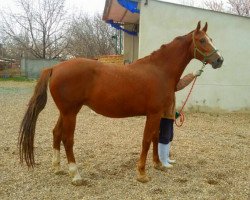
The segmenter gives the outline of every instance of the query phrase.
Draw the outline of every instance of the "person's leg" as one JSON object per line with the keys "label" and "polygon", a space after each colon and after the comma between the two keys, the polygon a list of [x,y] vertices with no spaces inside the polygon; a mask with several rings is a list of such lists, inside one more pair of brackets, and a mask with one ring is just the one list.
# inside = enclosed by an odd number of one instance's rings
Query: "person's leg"
{"label": "person's leg", "polygon": [[158,152],[160,160],[165,167],[169,168],[174,167],[168,162],[169,160],[169,155],[170,143],[170,139],[173,138],[173,132],[172,134],[173,128],[173,120],[165,118],[162,118],[160,124],[159,142],[158,145]]}
{"label": "person's leg", "polygon": [[[170,133],[170,137],[169,148],[170,148],[172,143],[171,143],[173,139],[174,133],[173,122],[172,125],[168,128],[171,129],[169,133]],[[169,149],[169,154],[168,163],[172,164],[176,163],[176,161],[172,159],[170,159],[170,151]]]}

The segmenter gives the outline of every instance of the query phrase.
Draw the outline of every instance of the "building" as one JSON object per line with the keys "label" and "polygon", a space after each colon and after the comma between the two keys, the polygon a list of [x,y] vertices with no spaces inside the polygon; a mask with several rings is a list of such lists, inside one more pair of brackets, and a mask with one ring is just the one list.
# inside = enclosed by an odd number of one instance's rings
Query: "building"
{"label": "building", "polygon": [[[139,1],[131,0],[106,0],[103,18],[109,23],[116,22],[124,24],[123,28],[128,31],[137,32],[138,34],[134,34],[124,33],[124,56],[125,60],[132,61],[150,54],[153,51],[157,49],[163,44],[168,43],[178,36],[184,35],[194,29],[199,21],[203,23],[208,22],[208,35],[213,38],[213,42],[222,54],[225,60],[222,68],[216,70],[212,69],[210,65],[206,66],[205,71],[197,81],[194,89],[186,107],[192,109],[202,111],[213,111],[217,112],[228,111],[233,111],[250,112],[250,49],[249,51],[250,43],[250,18],[224,13],[165,2],[158,0],[143,0]],[[184,72],[184,74],[191,72],[198,69],[202,66],[201,62],[193,59]],[[187,95],[189,89],[185,89],[177,93],[177,106],[181,106]],[[139,13],[133,13],[129,11],[130,7],[127,5],[131,2],[136,4]]]}

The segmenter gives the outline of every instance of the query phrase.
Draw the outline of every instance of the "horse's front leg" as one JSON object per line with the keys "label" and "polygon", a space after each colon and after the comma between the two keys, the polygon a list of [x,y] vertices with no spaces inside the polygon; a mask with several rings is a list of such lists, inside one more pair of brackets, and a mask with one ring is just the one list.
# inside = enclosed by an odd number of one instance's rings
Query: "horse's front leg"
{"label": "horse's front leg", "polygon": [[164,168],[159,158],[158,151],[159,134],[159,128],[157,132],[155,133],[157,134],[154,134],[152,139],[153,147],[153,165],[155,169],[164,170]]}
{"label": "horse's front leg", "polygon": [[144,183],[144,182],[148,182],[150,180],[145,171],[146,160],[149,148],[152,140],[159,131],[159,126],[160,122],[161,114],[156,114],[152,115],[148,115],[146,121],[143,138],[142,145],[142,149],[139,161],[137,166],[138,174],[137,180]]}

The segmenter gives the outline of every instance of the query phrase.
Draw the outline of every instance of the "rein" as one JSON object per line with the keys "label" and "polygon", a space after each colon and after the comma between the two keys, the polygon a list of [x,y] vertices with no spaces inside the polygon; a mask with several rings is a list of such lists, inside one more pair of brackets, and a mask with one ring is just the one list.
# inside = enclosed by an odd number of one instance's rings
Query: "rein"
{"label": "rein", "polygon": [[[197,79],[197,76],[195,77],[189,92],[180,110],[177,114],[178,117],[180,117],[180,119],[178,123],[177,118],[175,119],[175,123],[177,127],[181,127],[183,124],[185,120],[185,116],[183,110],[190,96],[193,89],[195,83]],[[212,55],[218,51],[217,49],[213,49],[213,51],[207,55],[200,50],[197,46],[194,39],[194,31],[192,34],[192,38],[194,46],[194,58],[196,58],[196,52],[198,51],[204,58],[202,62],[203,64],[201,68],[201,70],[203,70],[206,64],[207,59],[212,56]]]}

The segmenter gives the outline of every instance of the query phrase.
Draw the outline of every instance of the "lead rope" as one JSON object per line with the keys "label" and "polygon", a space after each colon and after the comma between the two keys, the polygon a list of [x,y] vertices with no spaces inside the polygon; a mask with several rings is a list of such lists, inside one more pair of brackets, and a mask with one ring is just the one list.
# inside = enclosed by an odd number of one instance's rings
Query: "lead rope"
{"label": "lead rope", "polygon": [[[176,117],[175,119],[175,123],[177,127],[181,127],[183,124],[185,120],[185,116],[183,110],[190,96],[193,89],[195,83],[197,79],[197,76],[196,76],[193,81],[192,85],[188,94],[185,101],[184,102],[179,112],[179,122],[178,122]],[[203,70],[205,66],[205,59],[204,59],[202,68],[200,69]]]}

